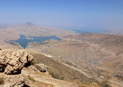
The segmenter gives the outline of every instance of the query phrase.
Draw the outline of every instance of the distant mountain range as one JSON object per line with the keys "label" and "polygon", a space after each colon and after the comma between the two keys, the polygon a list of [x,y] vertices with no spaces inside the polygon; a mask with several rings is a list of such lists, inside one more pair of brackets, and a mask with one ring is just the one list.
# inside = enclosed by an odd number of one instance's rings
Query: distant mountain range
{"label": "distant mountain range", "polygon": [[[17,41],[20,39],[20,35],[24,35],[24,39],[20,40],[22,44],[25,39],[33,41],[33,37],[49,37],[54,36],[60,38],[60,40],[50,39],[45,40],[42,44],[39,38],[37,39],[39,43],[35,42],[29,42],[27,47],[25,47],[25,50],[28,50],[32,52],[32,53],[36,60],[35,59],[36,64],[40,62],[45,64],[50,67],[50,74],[52,74],[53,78],[61,79],[67,81],[65,80],[78,84],[74,87],[123,87],[123,62],[122,64],[123,58],[123,54],[122,56],[123,50],[123,35],[121,34],[114,34],[106,32],[107,33],[92,32],[94,33],[77,33],[70,30],[59,29],[55,28],[47,27],[42,27],[32,24],[23,24],[19,25],[16,25],[4,27],[1,27],[0,32],[0,48],[3,49],[8,48],[13,49],[22,49],[19,44],[11,43],[7,42],[11,40],[13,41]],[[41,56],[44,55],[46,56]],[[52,80],[55,81],[57,80]],[[60,82],[62,81],[57,81]]]}

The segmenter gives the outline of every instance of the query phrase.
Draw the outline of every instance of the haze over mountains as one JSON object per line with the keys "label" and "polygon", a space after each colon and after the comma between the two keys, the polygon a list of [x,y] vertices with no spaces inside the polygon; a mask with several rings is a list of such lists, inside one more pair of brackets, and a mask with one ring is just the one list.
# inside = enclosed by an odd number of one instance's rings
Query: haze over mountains
{"label": "haze over mountains", "polygon": [[0,0],[0,87],[123,87],[123,52],[123,0]]}
{"label": "haze over mountains", "polygon": [[[58,85],[53,87],[71,87],[71,83],[72,85],[76,85],[72,87],[122,87],[123,85],[123,75],[122,77],[123,71],[122,66],[123,66],[122,62],[123,58],[122,54],[123,50],[122,51],[123,41],[123,35],[121,34],[111,34],[107,32],[99,33],[77,33],[71,30],[60,29],[47,27],[41,27],[36,25],[30,24],[20,24],[22,25],[18,25],[3,27],[0,30],[0,48],[3,49],[9,48],[10,49],[23,49],[23,46],[19,43],[25,44],[24,40],[25,41],[29,42],[25,49],[26,50],[28,51],[33,55],[35,64],[42,64],[42,63],[48,66],[49,67],[48,71],[52,77],[58,79],[66,81],[61,84],[65,86],[60,86],[61,82],[59,81],[53,80],[56,82],[52,83],[49,81],[51,80],[47,80],[44,78],[52,79],[49,77],[42,77],[42,74],[41,76],[43,80],[38,80],[39,82],[37,85],[39,85],[39,83],[43,85],[41,82],[54,84]],[[46,38],[42,43],[42,38],[36,38],[39,37],[49,37],[51,36],[55,36],[61,39],[48,39]],[[32,78],[37,79],[37,77],[32,75],[34,74],[32,72],[31,77]],[[24,35],[24,39],[20,40],[20,35]],[[31,87],[33,87],[32,85],[25,83]],[[26,73],[29,72],[30,68],[28,70],[28,67]],[[36,42],[34,39],[34,38],[40,42]],[[16,42],[11,42],[11,40],[15,41]],[[40,87],[35,85],[34,87],[36,87]],[[66,85],[68,84],[69,86]]]}

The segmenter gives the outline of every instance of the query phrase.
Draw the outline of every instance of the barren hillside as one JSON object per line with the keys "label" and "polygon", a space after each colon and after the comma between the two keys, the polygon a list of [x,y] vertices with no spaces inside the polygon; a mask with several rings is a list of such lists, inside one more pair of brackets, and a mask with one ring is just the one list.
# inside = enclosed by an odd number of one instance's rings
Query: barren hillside
{"label": "barren hillside", "polygon": [[119,83],[119,80],[122,81],[121,78],[123,77],[122,75],[123,71],[122,66],[123,66],[122,62],[123,58],[122,54],[123,50],[122,51],[123,45],[123,36],[121,35],[100,34],[80,34],[82,35],[65,36],[63,40],[59,41],[48,41],[44,44],[30,44],[30,48],[37,50],[50,55],[53,56],[52,58],[58,61],[60,61],[64,63],[80,70],[86,73],[89,77],[97,79],[98,81],[107,80],[112,82],[112,80],[116,82],[119,84],[123,85],[123,84]]}

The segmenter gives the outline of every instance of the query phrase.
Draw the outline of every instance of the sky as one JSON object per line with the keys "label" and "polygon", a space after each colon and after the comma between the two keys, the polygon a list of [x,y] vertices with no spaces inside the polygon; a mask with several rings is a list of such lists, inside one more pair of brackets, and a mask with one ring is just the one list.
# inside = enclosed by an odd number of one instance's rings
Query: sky
{"label": "sky", "polygon": [[29,22],[43,26],[63,27],[75,28],[79,28],[96,29],[119,30],[123,29],[123,0],[0,0],[0,24],[19,24]]}

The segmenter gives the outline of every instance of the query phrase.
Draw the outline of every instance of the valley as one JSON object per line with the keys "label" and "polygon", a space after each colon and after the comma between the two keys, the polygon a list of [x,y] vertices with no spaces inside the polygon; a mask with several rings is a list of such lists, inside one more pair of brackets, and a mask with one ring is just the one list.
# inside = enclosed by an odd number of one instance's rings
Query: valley
{"label": "valley", "polygon": [[[51,34],[46,35],[51,31],[48,30],[50,29],[46,30],[39,27],[38,28],[33,25],[24,25],[20,30],[20,26],[12,27],[3,30],[1,29],[0,35],[1,35],[5,34],[6,36],[1,38],[0,48],[3,49],[10,48],[21,49],[32,50],[30,51],[35,53],[31,53],[35,59],[34,63],[35,62],[38,63],[42,63],[50,67],[48,72],[52,74],[54,78],[62,80],[69,81],[84,85],[84,84],[88,86],[87,87],[92,87],[87,85],[94,83],[100,85],[104,84],[108,85],[112,87],[121,87],[123,86],[122,81],[122,75],[123,71],[122,66],[123,66],[122,62],[123,58],[122,54],[123,50],[121,49],[123,45],[123,40],[122,42],[123,37],[122,35],[108,34],[85,33],[79,34],[74,32],[62,30],[57,31],[53,30],[52,31],[55,31]],[[26,32],[31,30],[33,29],[37,29],[34,35],[34,32]],[[27,31],[22,31],[24,30],[26,26],[27,30]],[[65,33],[59,33],[59,34],[56,32],[60,32],[62,31]],[[42,31],[48,32],[46,34],[42,32]],[[37,32],[39,32],[40,30],[40,34],[36,33]],[[7,33],[11,33],[8,36]],[[87,86],[80,86],[82,87],[86,87]],[[99,87],[97,86],[91,86],[94,87]],[[102,86],[100,87],[104,87],[106,86]],[[16,39],[15,37],[16,34]],[[1,44],[3,43],[4,45]],[[115,85],[117,86],[112,86]]]}

